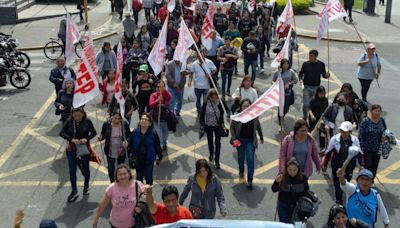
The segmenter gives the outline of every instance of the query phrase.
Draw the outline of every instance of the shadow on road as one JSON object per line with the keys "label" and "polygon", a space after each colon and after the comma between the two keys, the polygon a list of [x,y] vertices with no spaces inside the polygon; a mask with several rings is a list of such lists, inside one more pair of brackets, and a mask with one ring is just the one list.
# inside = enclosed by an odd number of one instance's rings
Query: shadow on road
{"label": "shadow on road", "polygon": [[246,184],[242,183],[241,184],[237,184],[233,186],[233,195],[238,201],[240,205],[245,204],[247,207],[252,208],[256,208],[261,206],[261,204],[264,200],[264,198],[267,192],[267,188],[255,185],[253,185],[253,189],[251,190],[248,189]]}

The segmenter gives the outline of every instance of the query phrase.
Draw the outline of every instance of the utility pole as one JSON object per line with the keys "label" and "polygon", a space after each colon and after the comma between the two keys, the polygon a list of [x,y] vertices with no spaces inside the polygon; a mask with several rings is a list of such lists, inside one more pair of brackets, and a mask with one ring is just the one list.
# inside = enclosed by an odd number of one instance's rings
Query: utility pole
{"label": "utility pole", "polygon": [[86,25],[88,22],[88,0],[84,0],[84,6],[85,20]]}
{"label": "utility pole", "polygon": [[390,23],[391,19],[392,2],[392,0],[387,0],[386,10],[385,15],[385,23]]}

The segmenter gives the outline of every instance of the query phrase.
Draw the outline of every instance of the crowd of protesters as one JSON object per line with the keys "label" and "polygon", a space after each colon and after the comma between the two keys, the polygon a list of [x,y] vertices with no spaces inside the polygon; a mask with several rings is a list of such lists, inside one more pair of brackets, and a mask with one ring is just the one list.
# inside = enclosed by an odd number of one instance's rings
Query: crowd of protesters
{"label": "crowd of protesters", "polygon": [[[128,13],[123,21],[124,32],[120,40],[123,50],[122,94],[125,99],[125,116],[121,115],[120,109],[114,95],[115,74],[117,69],[116,47],[106,41],[95,57],[103,96],[101,104],[107,107],[107,117],[97,137],[99,141],[105,141],[104,152],[106,156],[110,185],[100,203],[92,227],[96,227],[108,203],[112,206],[110,221],[111,227],[134,227],[137,218],[135,214],[150,214],[149,223],[154,224],[170,223],[182,219],[214,219],[217,203],[222,216],[227,216],[227,208],[221,182],[211,167],[221,169],[221,138],[231,134],[230,142],[238,151],[239,178],[244,178],[245,160],[247,167],[247,187],[252,190],[256,149],[265,141],[258,117],[246,123],[230,121],[230,115],[240,113],[257,100],[259,94],[255,86],[257,75],[265,72],[264,66],[265,56],[271,57],[270,49],[276,39],[278,49],[289,30],[276,32],[278,8],[263,1],[251,12],[244,5],[228,4],[218,7],[213,20],[215,30],[212,35],[212,49],[202,47],[190,67],[183,68],[187,64],[173,59],[179,35],[179,21],[184,19],[194,39],[201,47],[200,31],[209,6],[207,2],[197,4],[193,12],[189,9],[190,3],[183,1],[182,8],[178,2],[173,12],[169,14],[166,2],[149,0],[138,1],[133,0],[133,14]],[[313,166],[318,173],[326,170],[330,161],[337,205],[331,208],[326,227],[374,227],[378,211],[385,226],[389,227],[389,220],[379,192],[373,187],[380,159],[383,153],[382,144],[387,143],[390,137],[383,137],[388,128],[381,114],[383,108],[377,104],[369,105],[366,100],[371,82],[380,75],[381,65],[373,44],[369,44],[366,53],[362,54],[357,62],[359,69],[357,74],[362,88],[360,100],[348,82],[344,84],[331,105],[325,89],[321,84],[321,78],[331,77],[324,63],[317,58],[319,54],[317,50],[309,51],[309,60],[303,63],[299,72],[292,70],[292,56],[281,61],[277,71],[273,73],[272,81],[282,79],[285,91],[284,113],[279,119],[281,134],[285,134],[285,116],[295,102],[294,86],[298,83],[303,84],[302,117],[295,121],[292,131],[283,139],[279,154],[279,172],[272,186],[272,192],[279,192],[277,208],[280,222],[292,223],[297,201],[311,190],[307,180],[313,175]],[[198,132],[207,136],[209,158],[197,160],[194,174],[190,175],[180,196],[177,187],[168,185],[162,189],[162,203],[155,202],[152,190],[154,165],[162,165],[163,156],[168,150],[168,133],[176,131],[176,125],[180,120],[185,86],[194,88],[195,102],[200,127]],[[85,178],[83,195],[89,194],[89,162],[91,150],[90,141],[98,134],[83,107],[72,108],[75,74],[73,70],[65,67],[65,60],[61,58],[56,61],[57,67],[51,71],[50,80],[55,86],[57,98],[54,103],[64,125],[59,136],[68,141],[67,156],[72,191],[67,200],[73,203],[78,197],[76,173],[78,166]],[[163,74],[156,75],[147,60],[168,13],[167,54]],[[358,147],[358,153],[342,171],[352,145]],[[111,10],[117,11],[122,21],[121,0],[112,1]],[[349,183],[358,160],[360,168],[355,185]],[[242,82],[238,88],[232,88],[233,74],[240,75]],[[292,32],[290,53],[298,49]],[[244,72],[237,72],[240,57],[243,57]],[[139,20],[138,16],[142,9],[145,13],[145,22]],[[343,206],[343,191],[347,197],[347,210]],[[135,123],[137,115],[139,122],[132,132],[129,126]],[[353,123],[359,130],[358,138],[353,133]],[[187,208],[183,206],[191,191],[191,198]],[[136,182],[131,173],[131,168],[136,169]],[[140,208],[140,202],[148,207]],[[370,114],[366,116],[368,105]]]}

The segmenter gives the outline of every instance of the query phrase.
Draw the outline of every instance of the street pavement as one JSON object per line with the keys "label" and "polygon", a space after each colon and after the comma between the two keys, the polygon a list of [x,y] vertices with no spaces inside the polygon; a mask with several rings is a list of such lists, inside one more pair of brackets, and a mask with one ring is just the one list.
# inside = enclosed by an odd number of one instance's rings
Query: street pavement
{"label": "street pavement", "polygon": [[[37,227],[41,219],[47,218],[55,219],[59,227],[90,227],[95,211],[108,183],[106,164],[99,166],[91,163],[91,190],[89,196],[80,196],[76,203],[66,204],[66,198],[70,192],[67,163],[63,153],[65,142],[57,136],[62,126],[55,115],[53,86],[48,82],[49,71],[55,64],[47,60],[40,51],[28,51],[32,59],[31,71],[33,76],[32,85],[27,90],[17,90],[10,87],[0,88],[0,107],[2,124],[0,134],[0,211],[0,227],[11,227],[15,211],[19,208],[25,208],[25,227]],[[222,140],[221,170],[214,170],[222,181],[228,209],[227,219],[243,219],[274,220],[277,194],[272,193],[270,187],[276,175],[279,143],[278,125],[276,111],[269,111],[261,117],[265,144],[259,146],[256,155],[254,189],[250,191],[246,188],[245,181],[238,176],[237,153],[229,144],[228,137]],[[208,158],[206,138],[198,139],[198,121],[194,103],[187,103],[185,94],[185,101],[180,122],[176,134],[170,134],[167,155],[160,166],[155,167],[154,175],[155,181],[154,193],[157,200],[161,200],[161,189],[164,184],[175,184],[181,192],[189,174],[193,172],[196,159],[203,157]],[[398,78],[400,61],[397,57],[400,47],[397,40],[384,39],[385,24],[371,17],[360,14],[354,20],[377,26],[376,35],[381,35],[382,39],[373,40],[377,43],[377,50],[381,56],[383,68],[379,89],[374,82],[370,92],[370,102],[382,104],[384,110],[383,114],[390,129],[396,133],[400,132],[397,116],[399,79]],[[338,42],[330,42],[330,55],[329,64],[332,77],[329,81],[330,95],[332,100],[343,82],[350,82],[358,94],[360,87],[356,77],[356,62],[363,49],[361,44]],[[388,160],[381,160],[376,185],[387,207],[392,227],[400,223],[399,215],[400,175],[399,149],[395,148]],[[330,183],[330,170],[325,174],[314,173],[310,181],[311,190],[316,191],[322,200],[317,216],[310,219],[308,227],[321,227],[326,222],[329,208],[334,202],[333,187]],[[14,29],[18,39],[23,39],[27,46],[41,45],[49,37],[49,33],[40,34],[40,32],[58,28],[58,19],[41,21],[44,30],[39,30],[31,24],[21,24],[8,29]],[[96,16],[90,16],[101,28],[96,30],[105,33],[119,29],[115,17],[108,15],[109,9],[104,1],[92,11]],[[319,50],[321,60],[327,63],[327,41],[318,43],[313,39],[299,38],[300,47],[299,54],[299,64],[307,60],[309,50],[315,48]],[[89,115],[98,130],[104,120],[105,107],[98,104],[101,99],[97,99],[86,106]],[[295,88],[296,102],[292,107],[286,120],[286,132],[290,131],[295,119],[301,116],[301,88],[297,84]],[[271,76],[273,69],[267,67],[264,75],[258,74],[255,86],[261,93],[267,90],[271,84]],[[298,28],[305,28],[315,22],[315,18],[297,16]],[[235,76],[231,91],[238,86],[243,75],[242,61],[239,63],[239,75]],[[113,36],[94,42],[98,50],[106,39],[115,45],[118,36]],[[106,211],[101,220],[100,227],[109,227],[107,220],[110,211]],[[138,115],[136,112],[131,127],[135,127],[138,122]],[[93,141],[96,150],[101,153],[101,146]],[[359,28],[369,38],[371,31]],[[294,69],[298,71],[297,57],[295,53]],[[35,38],[29,39],[24,37],[29,32]],[[392,29],[389,33],[398,34],[399,30]],[[269,65],[272,59],[267,59],[265,65]],[[327,87],[328,81],[324,79],[322,83]],[[78,180],[83,181],[82,177],[78,172]],[[383,227],[380,221],[376,227]]]}

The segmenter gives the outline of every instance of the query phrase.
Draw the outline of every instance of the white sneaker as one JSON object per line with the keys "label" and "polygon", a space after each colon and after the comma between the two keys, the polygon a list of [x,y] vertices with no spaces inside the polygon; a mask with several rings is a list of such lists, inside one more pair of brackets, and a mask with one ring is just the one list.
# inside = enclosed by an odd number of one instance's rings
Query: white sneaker
{"label": "white sneaker", "polygon": [[260,70],[261,75],[262,74],[264,73],[264,69],[262,67]]}

